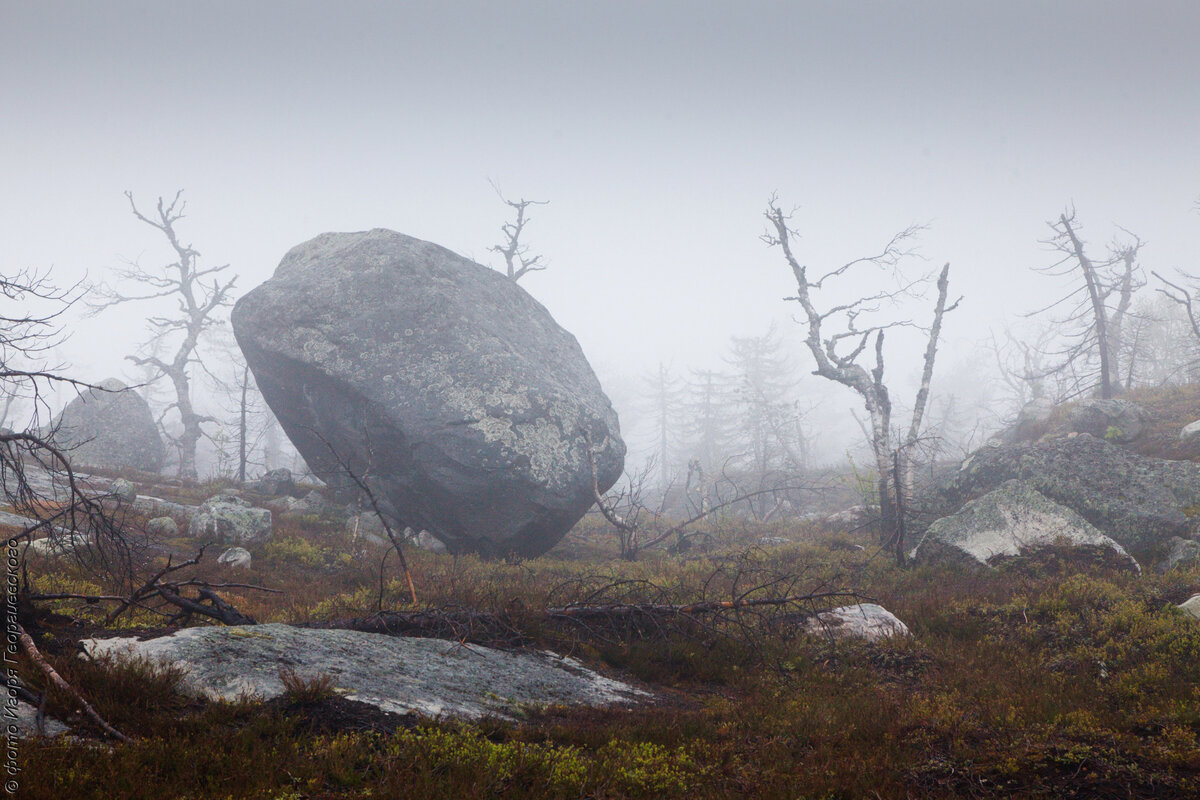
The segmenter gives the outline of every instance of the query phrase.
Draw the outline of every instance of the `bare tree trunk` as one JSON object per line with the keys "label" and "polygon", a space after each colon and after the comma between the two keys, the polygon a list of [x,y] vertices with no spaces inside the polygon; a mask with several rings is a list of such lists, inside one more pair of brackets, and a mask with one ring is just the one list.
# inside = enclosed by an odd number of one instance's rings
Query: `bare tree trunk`
{"label": "bare tree trunk", "polygon": [[1100,362],[1101,398],[1110,399],[1113,395],[1111,363],[1113,355],[1109,339],[1107,310],[1104,304],[1104,298],[1098,275],[1094,264],[1084,252],[1083,245],[1073,229],[1070,218],[1065,213],[1060,216],[1060,222],[1070,241],[1072,249],[1084,278],[1092,308],[1094,327],[1096,331]]}
{"label": "bare tree trunk", "polygon": [[[896,547],[897,557],[903,559],[903,509],[906,495],[912,484],[911,449],[917,442],[928,401],[933,367],[944,314],[958,305],[946,306],[949,264],[944,265],[937,283],[938,298],[926,348],[921,386],[915,399],[913,415],[908,433],[899,448],[893,445],[891,427],[891,400],[884,378],[884,331],[895,324],[884,324],[859,329],[855,324],[860,313],[869,312],[873,304],[894,299],[895,293],[883,292],[860,298],[824,312],[817,310],[812,293],[821,288],[826,280],[843,275],[857,265],[867,263],[893,268],[905,254],[900,245],[918,230],[911,228],[896,235],[879,255],[852,260],[814,280],[793,254],[788,218],[771,200],[766,215],[774,230],[763,237],[768,244],[780,247],[796,280],[797,295],[791,299],[801,304],[808,326],[806,343],[816,363],[815,374],[848,387],[860,395],[870,418],[870,444],[874,455],[883,537]],[[847,330],[829,335],[823,332],[822,325],[837,311],[845,315]],[[875,366],[869,371],[856,361],[870,343],[874,337]],[[854,346],[849,353],[840,353],[837,348],[845,340]]]}
{"label": "bare tree trunk", "polygon": [[239,483],[245,483],[246,477],[248,455],[247,451],[248,421],[248,399],[249,369],[248,365],[243,365],[239,414],[239,455],[238,478]]}

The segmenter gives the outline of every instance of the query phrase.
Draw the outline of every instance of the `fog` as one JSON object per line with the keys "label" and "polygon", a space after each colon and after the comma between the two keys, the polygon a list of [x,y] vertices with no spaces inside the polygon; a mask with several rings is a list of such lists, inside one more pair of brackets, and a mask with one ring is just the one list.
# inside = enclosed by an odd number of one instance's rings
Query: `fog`
{"label": "fog", "polygon": [[[774,323],[796,374],[794,393],[819,464],[837,461],[861,436],[845,410],[860,403],[851,392],[815,378],[789,296],[797,287],[778,250],[761,242],[768,198],[795,209],[797,256],[817,270],[873,253],[906,225],[926,225],[907,271],[915,277],[951,262],[951,295],[964,300],[947,318],[934,383],[934,409],[950,400],[991,426],[1005,410],[985,340],[1067,291],[1071,284],[1033,272],[1057,260],[1044,244],[1048,223],[1073,204],[1090,246],[1100,250],[1123,227],[1143,238],[1142,264],[1166,272],[1200,264],[1200,94],[1199,7],[1190,2],[928,2],[282,3],[0,3],[0,154],[0,270],[49,270],[59,285],[105,280],[131,260],[150,268],[171,260],[161,236],[132,217],[124,191],[144,209],[182,189],[189,211],[179,230],[211,266],[229,263],[240,295],[268,278],[287,249],[320,233],[384,227],[432,241],[493,267],[507,209],[494,192],[549,202],[534,208],[524,241],[550,265],[520,282],[579,340],[621,416],[633,467],[657,447],[645,380],[663,364],[683,380],[691,369],[726,369],[731,337],[763,336]],[[172,308],[148,303],[66,320],[73,335],[53,355],[76,378],[139,377],[125,358],[147,338],[143,318]],[[888,369],[909,397],[920,366],[921,340],[897,336]],[[927,321],[932,294],[896,311],[897,317]]]}

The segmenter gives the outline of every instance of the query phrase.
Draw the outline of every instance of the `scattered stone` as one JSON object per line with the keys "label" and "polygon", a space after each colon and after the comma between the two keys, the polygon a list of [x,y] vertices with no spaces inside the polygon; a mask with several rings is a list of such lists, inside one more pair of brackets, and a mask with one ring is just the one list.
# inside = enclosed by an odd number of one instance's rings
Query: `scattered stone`
{"label": "scattered stone", "polygon": [[1172,536],[1191,538],[1197,523],[1184,512],[1200,505],[1200,464],[1145,457],[1086,434],[1031,443],[979,448],[953,478],[920,498],[917,505],[927,518],[935,519],[953,514],[968,501],[980,497],[1011,479],[1023,480],[1044,496],[1074,511],[1130,552],[1165,546]]}
{"label": "scattered stone", "polygon": [[271,533],[272,519],[270,510],[253,507],[247,500],[230,495],[217,495],[205,501],[192,516],[189,528],[190,535],[195,538],[210,539],[220,543],[230,542],[249,543],[265,540]]}
{"label": "scattered stone", "polygon": [[197,506],[185,505],[145,495],[139,495],[133,505],[134,510],[149,517],[169,516],[190,519],[197,510]]}
{"label": "scattered stone", "polygon": [[233,547],[224,551],[217,559],[218,563],[227,565],[234,568],[251,569],[252,558],[251,554],[245,549],[241,547]]}
{"label": "scattered stone", "polygon": [[910,555],[915,560],[922,563],[945,561],[959,562],[966,561],[982,565],[994,565],[996,560],[1028,556],[1041,549],[1056,546],[1109,549],[1135,571],[1141,571],[1136,561],[1115,541],[1101,532],[1072,510],[1048,499],[1026,481],[1008,480],[996,489],[966,504],[955,514],[937,520],[929,527]]}
{"label": "scattered stone", "polygon": [[476,719],[490,716],[513,718],[530,706],[557,705],[607,706],[642,702],[651,698],[650,693],[593,672],[575,660],[546,652],[508,652],[456,641],[391,636],[345,630],[308,629],[273,623],[246,627],[199,627],[182,629],[168,636],[142,641],[131,638],[91,639],[80,643],[91,656],[123,652],[176,663],[185,669],[185,683],[196,693],[216,699],[233,699],[247,693],[269,699],[285,693],[279,670],[286,667],[302,677],[329,675],[337,692],[348,699],[373,704],[388,712],[401,714],[415,712],[428,716]]}
{"label": "scattered stone", "polygon": [[1098,438],[1118,444],[1130,443],[1140,438],[1149,419],[1149,414],[1144,408],[1132,402],[1118,399],[1090,400],[1079,402],[1068,411],[1068,420],[1072,431],[1089,434]]}
{"label": "scattered stone", "polygon": [[910,636],[910,632],[906,625],[888,610],[877,604],[865,603],[837,608],[819,613],[805,621],[805,632],[811,635],[822,635],[837,638],[861,638],[870,641],[876,641],[897,636],[904,637]]}
{"label": "scattered stone", "polygon": [[780,546],[790,544],[793,542],[789,539],[784,537],[774,536],[763,536],[758,539],[758,544],[764,546]]}
{"label": "scattered stone", "polygon": [[171,538],[177,536],[179,532],[179,527],[175,520],[171,517],[165,516],[150,519],[147,524],[147,532],[153,536],[161,538]]}
{"label": "scattered stone", "polygon": [[28,545],[28,550],[46,557],[64,557],[90,554],[93,542],[88,534],[72,533],[70,534],[58,534],[33,541]]}
{"label": "scattered stone", "polygon": [[295,489],[294,476],[288,468],[278,468],[267,472],[258,479],[253,485],[254,489],[262,494],[273,497],[291,494]]}
{"label": "scattered stone", "polygon": [[74,465],[114,468],[130,468],[146,472],[158,472],[165,462],[166,452],[149,406],[139,394],[117,379],[109,379],[98,384],[99,389],[89,389],[70,402],[52,425],[49,432],[56,444],[68,451],[68,457]]}
{"label": "scattered stone", "polygon": [[1173,536],[1166,556],[1157,568],[1160,573],[1164,573],[1179,566],[1192,564],[1200,560],[1200,542]]}
{"label": "scattered stone", "polygon": [[358,544],[361,540],[379,545],[389,545],[384,527],[377,515],[371,512],[363,512],[352,516],[347,520],[346,529],[351,537],[352,542]]}
{"label": "scattered stone", "polygon": [[134,503],[138,497],[134,486],[129,480],[122,478],[118,478],[111,483],[108,489],[108,493],[120,502],[129,503]]}
{"label": "scattered stone", "polygon": [[594,503],[594,482],[604,492],[621,474],[625,452],[616,415],[574,337],[557,325],[545,308],[511,280],[436,245],[379,228],[368,232],[324,234],[290,250],[271,279],[240,298],[231,315],[234,332],[266,401],[314,473],[336,489],[348,487],[345,464],[362,472],[395,527],[432,531],[453,552],[475,551],[490,556],[537,556],[553,547]]}
{"label": "scattered stone", "polygon": [[410,536],[410,540],[421,549],[436,553],[443,554],[448,553],[448,549],[439,539],[429,532],[423,530],[414,534],[410,528],[405,531]]}

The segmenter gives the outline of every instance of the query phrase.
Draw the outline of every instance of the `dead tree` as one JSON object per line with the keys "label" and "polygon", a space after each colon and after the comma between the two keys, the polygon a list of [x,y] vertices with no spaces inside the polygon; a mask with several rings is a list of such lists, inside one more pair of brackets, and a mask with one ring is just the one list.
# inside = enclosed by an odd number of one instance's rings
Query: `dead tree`
{"label": "dead tree", "polygon": [[609,490],[607,494],[600,492],[595,450],[589,447],[592,476],[592,490],[596,508],[617,533],[621,559],[635,561],[640,553],[670,541],[669,548],[677,551],[687,549],[693,539],[709,534],[692,529],[712,516],[750,505],[760,498],[781,498],[793,493],[811,491],[813,487],[798,483],[792,484],[782,483],[749,491],[741,489],[732,479],[725,478],[732,491],[709,502],[704,502],[680,522],[667,517],[665,502],[668,493],[663,491],[658,507],[652,507],[644,500],[649,477],[655,468],[654,459],[648,459],[646,467],[636,475],[627,474],[625,484]]}
{"label": "dead tree", "polygon": [[53,431],[45,435],[41,418],[49,412],[46,395],[51,386],[64,385],[80,390],[105,390],[59,375],[59,368],[45,364],[44,357],[62,338],[59,322],[63,314],[80,298],[76,287],[59,291],[44,273],[24,271],[0,276],[0,392],[7,413],[16,398],[29,403],[31,411],[24,423],[0,429],[0,502],[8,506],[19,520],[19,530],[1,540],[10,571],[9,590],[6,594],[5,633],[45,675],[48,681],[76,701],[84,713],[111,737],[125,742],[125,736],[106,723],[86,700],[58,674],[42,656],[25,626],[32,618],[27,577],[23,588],[17,582],[17,568],[24,559],[18,545],[40,535],[52,539],[71,535],[83,537],[92,556],[90,566],[102,573],[131,575],[128,545],[103,496],[89,489],[73,471],[68,455],[53,443]]}
{"label": "dead tree", "polygon": [[531,255],[528,247],[519,240],[531,218],[527,214],[528,207],[538,205],[548,205],[549,201],[541,201],[521,199],[516,202],[506,199],[494,182],[492,185],[502,201],[514,211],[515,217],[513,221],[504,223],[501,228],[505,240],[501,243],[490,247],[488,251],[497,253],[504,258],[507,277],[517,282],[529,272],[546,270],[547,265],[542,255]]}
{"label": "dead tree", "polygon": [[1181,283],[1176,283],[1169,281],[1157,272],[1150,273],[1161,282],[1166,288],[1159,287],[1157,291],[1176,303],[1183,309],[1192,332],[1200,343],[1200,311],[1197,307],[1200,299],[1194,296],[1194,289],[1190,290],[1182,285],[1182,280],[1190,281],[1195,285],[1200,285],[1200,276],[1192,274],[1179,270]]}
{"label": "dead tree", "polygon": [[[913,456],[921,434],[923,418],[927,407],[934,364],[944,315],[957,307],[959,301],[947,304],[949,264],[944,265],[936,281],[938,295],[927,337],[921,381],[914,402],[907,432],[892,431],[892,398],[884,379],[884,347],[886,330],[913,324],[908,322],[864,322],[883,305],[896,302],[901,296],[911,294],[920,281],[902,283],[898,290],[881,291],[823,309],[818,306],[818,293],[830,282],[869,266],[899,275],[897,268],[902,260],[913,253],[908,245],[921,228],[912,226],[894,235],[880,253],[848,261],[817,276],[798,260],[792,248],[792,238],[799,235],[790,227],[791,214],[784,213],[772,197],[765,213],[770,228],[761,238],[770,246],[779,247],[796,281],[797,295],[788,299],[800,305],[807,328],[806,345],[816,364],[814,374],[848,387],[861,397],[869,418],[869,443],[874,457],[883,531],[899,560],[903,560],[905,543],[898,509],[911,490],[914,473]],[[857,361],[871,348],[875,363],[870,369]]]}
{"label": "dead tree", "polygon": [[48,365],[43,357],[63,339],[59,323],[62,316],[80,297],[77,286],[63,291],[55,287],[44,273],[24,271],[9,275],[0,275],[0,393],[7,404],[16,397],[30,406],[29,416],[22,422],[0,430],[0,500],[25,522],[19,532],[2,540],[6,549],[39,535],[56,537],[73,533],[87,537],[98,560],[92,565],[104,571],[124,571],[129,553],[120,529],[104,504],[104,498],[84,485],[72,468],[68,454],[54,443],[52,429],[48,433],[42,422],[49,413],[47,394],[51,386],[69,386],[77,391],[105,389],[60,375],[61,367]]}
{"label": "dead tree", "polygon": [[[1064,344],[1054,354],[1060,371],[1074,371],[1081,377],[1074,388],[1076,393],[1092,388],[1087,384],[1093,380],[1101,398],[1110,399],[1120,388],[1122,338],[1134,293],[1145,284],[1138,261],[1139,254],[1145,243],[1137,236],[1121,228],[1130,238],[1126,241],[1115,241],[1109,245],[1107,258],[1098,262],[1087,254],[1085,242],[1081,239],[1074,209],[1061,213],[1057,221],[1048,223],[1054,235],[1044,243],[1063,255],[1057,262],[1037,271],[1056,277],[1076,275],[1079,281],[1075,289],[1053,303],[1026,316],[1043,313],[1064,305],[1069,310],[1055,321],[1055,326],[1067,332]],[[1087,365],[1096,364],[1094,373]]]}
{"label": "dead tree", "polygon": [[[173,386],[175,398],[171,406],[179,415],[182,431],[175,441],[179,459],[178,473],[181,477],[196,478],[196,447],[203,435],[202,425],[212,419],[196,411],[192,397],[191,366],[198,361],[197,352],[205,331],[219,323],[215,312],[231,303],[229,295],[237,276],[226,279],[220,276],[230,265],[202,268],[198,264],[200,253],[180,239],[175,225],[185,216],[186,205],[180,190],[169,204],[160,196],[154,216],[147,217],[139,211],[130,192],[125,192],[132,212],[137,219],[160,232],[167,240],[175,255],[175,260],[157,270],[146,270],[134,262],[129,268],[117,270],[118,283],[134,283],[145,288],[141,292],[127,293],[104,283],[93,288],[97,298],[90,303],[94,315],[110,307],[131,302],[172,298],[178,305],[174,315],[152,316],[147,320],[152,333],[142,349],[150,355],[133,355],[128,357],[134,364],[154,368],[156,378],[167,377]],[[179,336],[174,354],[169,360],[154,354],[156,347]]]}

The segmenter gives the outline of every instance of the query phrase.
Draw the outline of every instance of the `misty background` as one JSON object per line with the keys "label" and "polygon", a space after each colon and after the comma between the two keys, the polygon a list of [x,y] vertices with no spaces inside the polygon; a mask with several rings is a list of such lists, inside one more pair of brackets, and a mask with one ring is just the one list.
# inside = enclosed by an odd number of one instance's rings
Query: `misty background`
{"label": "misty background", "polygon": [[[719,378],[731,426],[748,348],[767,355],[778,417],[792,422],[811,466],[842,461],[863,439],[847,409],[860,405],[852,392],[816,378],[788,297],[796,287],[782,256],[761,241],[768,198],[796,208],[797,256],[818,271],[879,251],[894,233],[914,223],[927,226],[905,271],[915,278],[951,261],[951,295],[964,301],[946,320],[929,418],[953,450],[975,445],[1018,407],[987,342],[1008,329],[1026,339],[1049,321],[1022,317],[1072,290],[1073,283],[1034,272],[1059,260],[1045,244],[1048,222],[1072,205],[1096,254],[1124,228],[1145,240],[1140,263],[1164,273],[1200,264],[1200,155],[1197,151],[1200,8],[1189,2],[964,2],[340,3],[22,3],[0,1],[0,241],[0,269],[49,271],[58,286],[105,281],[131,261],[153,269],[173,259],[163,237],[131,215],[126,190],[144,212],[183,189],[189,214],[177,227],[208,267],[230,263],[238,297],[268,278],[286,250],[323,232],[388,228],[435,242],[490,266],[510,211],[496,195],[541,200],[521,240],[550,265],[520,281],[581,344],[620,415],[632,470],[662,450],[665,419],[671,464],[686,463],[706,370]],[[79,304],[63,322],[73,334],[48,357],[73,378],[140,382],[142,375],[127,359],[148,337],[144,317],[173,310],[166,302],[122,306],[88,318]],[[900,406],[911,399],[920,367],[920,333],[891,341],[888,367]],[[229,416],[217,382],[230,380],[234,356],[228,331],[207,343],[209,413]],[[896,317],[928,322],[931,294],[896,309]],[[165,403],[166,385],[145,392]]]}

